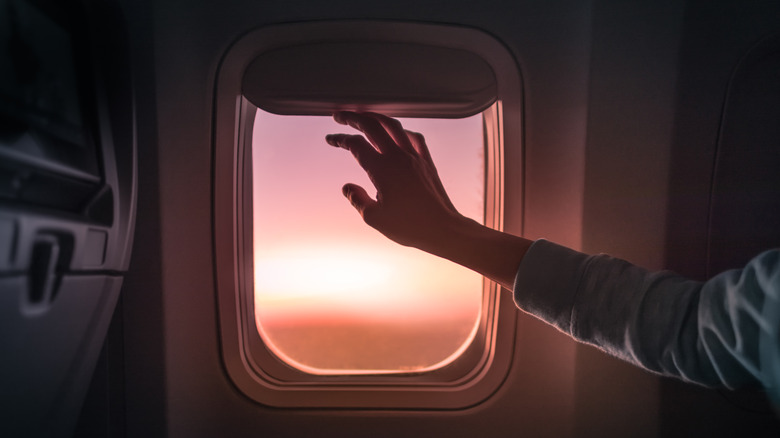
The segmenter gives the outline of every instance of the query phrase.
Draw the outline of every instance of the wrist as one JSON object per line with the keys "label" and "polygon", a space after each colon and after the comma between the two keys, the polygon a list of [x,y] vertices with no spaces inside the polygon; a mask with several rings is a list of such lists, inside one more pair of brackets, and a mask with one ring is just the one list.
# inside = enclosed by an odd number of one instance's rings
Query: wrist
{"label": "wrist", "polygon": [[417,247],[422,250],[431,254],[454,261],[471,245],[466,242],[467,239],[471,240],[475,236],[479,235],[484,225],[458,213],[454,212],[442,220],[436,220],[435,226],[431,227],[428,238],[421,242]]}
{"label": "wrist", "polygon": [[490,228],[464,216],[457,214],[442,223],[432,237],[427,248],[420,247],[420,249],[464,266],[481,274],[509,289],[513,288],[514,278],[521,262],[532,241]]}

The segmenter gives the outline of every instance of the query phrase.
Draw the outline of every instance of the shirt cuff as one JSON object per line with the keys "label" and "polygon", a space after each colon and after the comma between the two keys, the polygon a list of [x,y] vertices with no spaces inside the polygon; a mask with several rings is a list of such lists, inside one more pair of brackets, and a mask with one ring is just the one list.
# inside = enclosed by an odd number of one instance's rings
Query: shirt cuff
{"label": "shirt cuff", "polygon": [[516,305],[522,310],[556,327],[567,334],[572,334],[572,310],[581,277],[589,260],[590,256],[553,243],[545,240],[541,239],[533,243],[521,261],[515,280],[513,294]]}

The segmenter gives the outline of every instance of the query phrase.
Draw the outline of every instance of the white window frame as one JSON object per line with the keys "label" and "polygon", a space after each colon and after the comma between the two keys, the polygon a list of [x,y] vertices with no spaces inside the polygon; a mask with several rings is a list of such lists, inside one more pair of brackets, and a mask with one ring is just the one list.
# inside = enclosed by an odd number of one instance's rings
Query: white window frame
{"label": "white window frame", "polygon": [[431,409],[461,409],[483,402],[500,387],[510,369],[514,350],[517,313],[510,294],[491,281],[484,279],[482,313],[477,335],[461,356],[448,366],[427,372],[371,375],[312,375],[287,366],[266,347],[257,331],[254,318],[251,168],[252,130],[256,109],[241,93],[241,84],[247,65],[260,54],[276,48],[320,40],[354,39],[364,35],[375,41],[414,43],[466,50],[483,58],[495,72],[497,89],[496,102],[483,112],[485,144],[485,220],[487,225],[500,230],[503,226],[504,161],[510,150],[514,160],[522,157],[521,86],[516,63],[504,46],[487,34],[469,28],[415,23],[351,21],[305,23],[264,28],[245,35],[228,50],[218,71],[215,104],[214,167],[214,244],[218,311],[222,352],[226,372],[238,389],[251,399],[269,406],[294,408]]}

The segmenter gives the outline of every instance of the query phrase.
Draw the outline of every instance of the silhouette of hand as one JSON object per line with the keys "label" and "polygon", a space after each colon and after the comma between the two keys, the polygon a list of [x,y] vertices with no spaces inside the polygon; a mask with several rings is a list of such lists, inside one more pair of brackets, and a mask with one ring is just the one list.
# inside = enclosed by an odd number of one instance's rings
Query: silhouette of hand
{"label": "silhouette of hand", "polygon": [[336,122],[355,128],[364,135],[334,134],[325,137],[330,145],[349,150],[367,173],[377,192],[376,199],[372,199],[363,187],[353,184],[344,184],[343,192],[360,214],[366,223],[397,243],[413,247],[450,260],[488,277],[510,290],[518,267],[532,241],[488,228],[458,213],[444,190],[422,135],[404,129],[398,121],[380,114],[343,111],[333,115]]}
{"label": "silhouette of hand", "polygon": [[363,187],[349,183],[344,185],[342,191],[361,215],[365,222],[395,242],[433,252],[448,225],[463,219],[453,205],[443,187],[422,135],[404,129],[399,121],[380,114],[365,112],[361,113],[345,111],[334,113],[335,122],[355,128],[364,135],[334,134],[326,136],[327,144],[349,150],[368,175],[376,190],[376,200],[372,199]]}

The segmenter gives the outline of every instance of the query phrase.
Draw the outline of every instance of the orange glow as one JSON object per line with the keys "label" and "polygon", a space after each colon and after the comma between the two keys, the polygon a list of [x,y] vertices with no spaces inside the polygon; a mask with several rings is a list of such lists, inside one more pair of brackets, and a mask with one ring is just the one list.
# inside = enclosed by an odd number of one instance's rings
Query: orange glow
{"label": "orange glow", "polygon": [[[472,340],[480,317],[482,298],[482,277],[448,261],[394,243],[366,225],[339,191],[344,182],[359,183],[372,193],[371,183],[348,152],[325,145],[325,134],[352,131],[325,117],[277,116],[258,110],[253,133],[253,164],[255,315],[258,331],[273,352],[290,365],[313,374],[353,374],[422,371],[438,368],[454,360]],[[406,128],[424,133],[442,179],[456,207],[467,216],[481,221],[484,207],[484,162],[481,115],[455,120],[403,119]]]}

